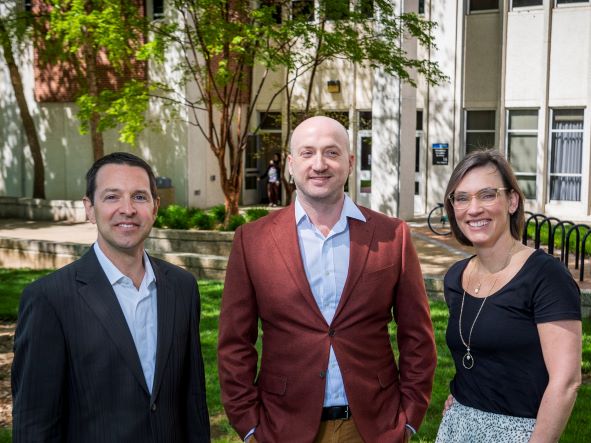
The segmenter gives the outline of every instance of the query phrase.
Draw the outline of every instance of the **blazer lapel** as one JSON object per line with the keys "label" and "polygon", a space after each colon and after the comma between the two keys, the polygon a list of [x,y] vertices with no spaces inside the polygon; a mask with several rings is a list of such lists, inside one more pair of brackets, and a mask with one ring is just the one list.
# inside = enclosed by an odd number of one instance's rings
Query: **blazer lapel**
{"label": "blazer lapel", "polygon": [[147,394],[149,393],[137,351],[130,331],[114,291],[100,265],[92,247],[80,260],[76,277],[79,282],[84,284],[79,287],[79,292],[90,308],[95,314],[103,325],[106,332],[120,352],[122,358]]}
{"label": "blazer lapel", "polygon": [[152,393],[152,401],[156,398],[163,376],[170,350],[172,341],[174,324],[175,303],[173,299],[174,291],[171,286],[171,282],[167,279],[165,274],[159,266],[150,258],[151,263],[156,277],[157,291],[157,317],[158,321],[157,328],[157,345],[155,371]]}
{"label": "blazer lapel", "polygon": [[306,301],[310,306],[312,310],[325,325],[327,323],[322,314],[312,293],[303,264],[299,244],[295,219],[295,211],[294,204],[292,204],[278,215],[271,229],[271,233],[275,242],[276,246],[293,281]]}
{"label": "blazer lapel", "polygon": [[364,213],[366,220],[365,222],[351,218],[348,219],[350,238],[350,248],[349,265],[347,277],[333,321],[337,318],[339,314],[343,309],[358,281],[365,267],[375,229],[375,225],[368,214]]}

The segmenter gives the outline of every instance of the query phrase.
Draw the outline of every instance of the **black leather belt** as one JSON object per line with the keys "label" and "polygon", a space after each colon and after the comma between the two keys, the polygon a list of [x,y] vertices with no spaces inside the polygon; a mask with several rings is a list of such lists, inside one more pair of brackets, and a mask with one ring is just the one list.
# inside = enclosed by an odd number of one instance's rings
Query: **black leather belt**
{"label": "black leather belt", "polygon": [[352,415],[351,411],[348,405],[343,406],[339,406],[323,407],[321,421],[340,420],[348,420]]}

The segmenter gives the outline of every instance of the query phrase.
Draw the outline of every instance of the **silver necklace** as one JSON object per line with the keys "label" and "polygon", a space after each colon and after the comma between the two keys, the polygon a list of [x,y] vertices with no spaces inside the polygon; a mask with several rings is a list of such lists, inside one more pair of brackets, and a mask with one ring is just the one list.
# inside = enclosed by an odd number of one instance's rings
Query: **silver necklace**
{"label": "silver necklace", "polygon": [[[488,297],[484,297],[479,309],[470,328],[467,344],[464,339],[462,331],[462,320],[466,292],[464,288],[462,299],[460,314],[458,322],[460,339],[462,343],[466,348],[466,352],[462,359],[462,365],[469,370],[474,366],[474,358],[471,353],[471,338],[474,327]],[[498,274],[506,268],[510,261],[515,243],[514,241],[503,267],[494,274]],[[499,276],[497,275],[489,291],[489,297],[493,292],[493,290],[498,280]],[[467,286],[469,287],[473,269],[472,270],[468,278]],[[479,284],[475,292],[478,293],[482,283]]]}

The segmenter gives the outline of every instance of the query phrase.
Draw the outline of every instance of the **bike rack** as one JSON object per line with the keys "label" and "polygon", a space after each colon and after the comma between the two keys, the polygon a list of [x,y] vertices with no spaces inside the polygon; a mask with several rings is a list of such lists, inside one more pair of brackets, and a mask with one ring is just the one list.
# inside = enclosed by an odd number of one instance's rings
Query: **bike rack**
{"label": "bike rack", "polygon": [[533,219],[535,226],[535,231],[534,240],[535,248],[538,249],[540,242],[540,223],[537,218],[542,218],[542,224],[548,218],[544,214],[538,213],[532,213],[528,211],[525,213],[531,215],[526,220],[523,233],[522,240],[523,245],[527,245],[528,236],[527,233],[527,228],[531,220]]}
{"label": "bike rack", "polygon": [[566,229],[566,225],[574,226],[575,223],[568,221],[559,221],[554,227],[551,231],[551,235],[549,238],[549,251],[553,256],[554,250],[554,242],[557,230],[560,229],[561,231],[561,249],[560,260],[564,263],[565,253],[565,245]]}
{"label": "bike rack", "polygon": [[587,230],[591,230],[590,226],[583,224],[576,224],[571,227],[568,231],[566,235],[566,240],[565,242],[566,248],[564,263],[568,268],[568,261],[570,245],[570,236],[574,230],[576,232],[575,255],[575,269],[579,269],[579,259],[580,243],[581,237],[580,228],[586,228]]}
{"label": "bike rack", "polygon": [[541,231],[545,223],[549,224],[548,225],[548,253],[553,256],[554,246],[554,239],[552,233],[553,232],[552,227],[552,220],[558,223],[562,222],[558,218],[554,217],[545,217],[540,223],[536,232],[535,243],[535,247],[537,250],[540,246],[541,240]]}
{"label": "bike rack", "polygon": [[[584,278],[584,261],[586,249],[586,244],[587,240],[591,238],[591,230],[588,230],[584,236],[581,243],[580,260],[580,270],[579,281],[583,282]],[[590,259],[590,267],[591,265],[591,257]]]}

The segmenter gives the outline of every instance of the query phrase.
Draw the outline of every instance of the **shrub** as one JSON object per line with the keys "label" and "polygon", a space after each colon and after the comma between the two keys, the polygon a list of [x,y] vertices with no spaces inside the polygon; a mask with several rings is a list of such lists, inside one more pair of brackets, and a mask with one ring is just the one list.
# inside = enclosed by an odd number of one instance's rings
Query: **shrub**
{"label": "shrub", "polygon": [[232,217],[231,215],[227,228],[224,230],[230,231],[234,231],[241,225],[246,223],[246,220],[244,216],[240,215],[233,215]]}
{"label": "shrub", "polygon": [[214,218],[202,210],[198,210],[191,216],[191,225],[199,229],[205,230],[209,230],[213,229],[215,222]]}
{"label": "shrub", "polygon": [[209,209],[209,213],[213,216],[215,221],[220,224],[224,222],[225,214],[225,206],[223,205],[218,205]]}
{"label": "shrub", "polygon": [[245,211],[245,217],[248,222],[251,222],[256,220],[267,215],[268,215],[269,211],[267,209],[261,208],[250,208]]}
{"label": "shrub", "polygon": [[177,205],[171,205],[164,209],[159,210],[159,216],[162,216],[160,223],[162,227],[166,227],[172,229],[190,229],[190,217],[189,210],[185,207]]}

